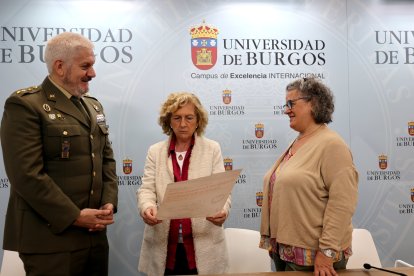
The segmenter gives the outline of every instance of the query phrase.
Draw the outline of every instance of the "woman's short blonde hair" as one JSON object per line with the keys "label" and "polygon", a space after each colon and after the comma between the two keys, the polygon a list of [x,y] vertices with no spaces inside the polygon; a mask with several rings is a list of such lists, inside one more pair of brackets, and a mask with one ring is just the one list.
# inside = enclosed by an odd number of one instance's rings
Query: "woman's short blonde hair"
{"label": "woman's short blonde hair", "polygon": [[170,126],[172,114],[182,107],[189,103],[193,103],[195,107],[195,111],[197,118],[197,126],[196,132],[199,136],[203,134],[208,123],[208,113],[202,105],[199,99],[195,94],[186,92],[179,92],[175,93],[171,93],[168,97],[166,101],[162,104],[158,121],[159,124],[162,128],[164,134],[171,135],[173,131]]}

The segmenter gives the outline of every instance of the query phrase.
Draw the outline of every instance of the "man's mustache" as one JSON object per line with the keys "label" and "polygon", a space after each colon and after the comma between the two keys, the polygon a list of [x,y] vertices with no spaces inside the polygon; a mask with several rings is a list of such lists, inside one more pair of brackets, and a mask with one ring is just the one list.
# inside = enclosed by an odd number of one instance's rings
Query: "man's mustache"
{"label": "man's mustache", "polygon": [[88,82],[92,80],[92,78],[88,76],[84,77],[81,79],[83,82]]}

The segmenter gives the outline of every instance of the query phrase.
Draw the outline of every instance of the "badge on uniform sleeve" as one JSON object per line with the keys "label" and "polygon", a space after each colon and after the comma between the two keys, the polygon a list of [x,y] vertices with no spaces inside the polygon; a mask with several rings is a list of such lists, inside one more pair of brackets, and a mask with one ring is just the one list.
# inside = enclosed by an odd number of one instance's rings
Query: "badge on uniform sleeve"
{"label": "badge on uniform sleeve", "polygon": [[93,107],[97,112],[100,112],[100,110],[98,106],[94,104]]}

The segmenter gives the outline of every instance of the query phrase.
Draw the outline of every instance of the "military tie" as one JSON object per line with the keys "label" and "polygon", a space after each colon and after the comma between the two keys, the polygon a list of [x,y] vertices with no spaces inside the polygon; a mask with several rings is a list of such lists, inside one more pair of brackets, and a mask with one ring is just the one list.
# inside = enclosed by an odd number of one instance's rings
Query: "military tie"
{"label": "military tie", "polygon": [[75,96],[72,96],[70,99],[80,111],[83,115],[88,123],[89,121],[90,123],[90,119],[89,115],[86,110],[81,101],[81,99]]}

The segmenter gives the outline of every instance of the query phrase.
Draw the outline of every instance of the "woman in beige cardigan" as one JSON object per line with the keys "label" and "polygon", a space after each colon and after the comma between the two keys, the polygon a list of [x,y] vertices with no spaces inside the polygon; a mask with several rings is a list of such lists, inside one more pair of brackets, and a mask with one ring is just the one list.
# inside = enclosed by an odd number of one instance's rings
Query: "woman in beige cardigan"
{"label": "woman in beige cardigan", "polygon": [[186,93],[172,93],[161,107],[159,122],[165,134],[169,136],[167,140],[152,145],[148,150],[141,187],[137,192],[138,207],[142,219],[146,223],[141,250],[138,269],[150,276],[169,275],[218,274],[226,272],[228,260],[224,234],[222,225],[227,218],[231,203],[230,197],[221,211],[211,217],[164,220],[157,220],[157,205],[162,201],[166,188],[169,183],[204,177],[224,171],[224,164],[219,144],[202,136],[208,122],[208,114],[194,94]]}
{"label": "woman in beige cardigan", "polygon": [[278,271],[301,270],[314,271],[314,275],[337,275],[334,269],[345,269],[348,257],[352,254],[351,248],[352,230],[352,217],[356,207],[358,190],[358,174],[354,166],[351,153],[348,147],[338,134],[327,127],[334,109],[333,96],[329,88],[316,79],[298,79],[287,86],[285,113],[289,118],[291,128],[298,132],[298,136],[267,173],[264,178],[261,232],[262,238],[259,247],[268,249]]}

